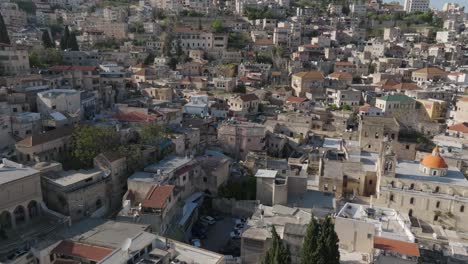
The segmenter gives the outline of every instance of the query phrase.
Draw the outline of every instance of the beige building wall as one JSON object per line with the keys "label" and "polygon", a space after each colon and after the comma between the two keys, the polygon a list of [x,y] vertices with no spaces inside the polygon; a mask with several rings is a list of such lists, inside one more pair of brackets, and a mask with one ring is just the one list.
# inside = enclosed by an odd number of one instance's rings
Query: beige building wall
{"label": "beige building wall", "polygon": [[374,240],[375,228],[374,224],[345,218],[337,217],[335,220],[335,230],[338,236],[339,240],[339,247],[344,250],[350,252],[361,252],[369,254],[372,254],[374,247]]}

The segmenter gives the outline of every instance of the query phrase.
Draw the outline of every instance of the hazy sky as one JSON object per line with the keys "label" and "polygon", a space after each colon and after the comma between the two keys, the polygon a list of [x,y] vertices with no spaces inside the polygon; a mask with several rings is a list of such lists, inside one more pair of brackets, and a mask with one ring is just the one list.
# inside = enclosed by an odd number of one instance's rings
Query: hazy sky
{"label": "hazy sky", "polygon": [[[465,6],[465,12],[467,11],[468,7],[468,0],[430,0],[430,7],[433,8],[442,9],[442,6],[446,3],[450,2],[453,3],[457,3]],[[393,0],[394,1],[397,1],[401,3],[402,5],[404,2],[404,0]],[[386,0],[383,2],[391,2],[393,1],[392,0]]]}

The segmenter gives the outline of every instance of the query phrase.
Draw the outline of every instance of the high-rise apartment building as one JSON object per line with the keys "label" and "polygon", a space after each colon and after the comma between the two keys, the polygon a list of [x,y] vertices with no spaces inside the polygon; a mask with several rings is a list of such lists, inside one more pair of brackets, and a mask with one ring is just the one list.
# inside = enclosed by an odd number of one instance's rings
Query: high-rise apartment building
{"label": "high-rise apartment building", "polygon": [[429,10],[429,6],[430,0],[405,0],[404,10],[408,13],[416,12],[420,11],[421,12],[425,12]]}

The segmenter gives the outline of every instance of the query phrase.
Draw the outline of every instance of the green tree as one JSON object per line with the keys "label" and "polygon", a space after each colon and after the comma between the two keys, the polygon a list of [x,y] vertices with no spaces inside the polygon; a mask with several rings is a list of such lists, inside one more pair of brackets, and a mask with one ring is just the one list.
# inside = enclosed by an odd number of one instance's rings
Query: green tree
{"label": "green tree", "polygon": [[61,38],[60,45],[61,50],[64,50],[69,48],[70,32],[68,26],[65,26],[64,29],[64,31]]}
{"label": "green tree", "polygon": [[164,36],[163,49],[163,54],[168,57],[171,56],[172,50],[172,46],[173,38],[171,34],[169,33],[168,33]]}
{"label": "green tree", "polygon": [[79,51],[79,46],[76,38],[76,34],[77,33],[74,32],[70,33],[69,47],[68,48],[73,51]]}
{"label": "green tree", "polygon": [[328,217],[320,223],[312,217],[307,229],[301,250],[300,261],[301,264],[340,264],[340,256],[338,243],[339,241],[338,237],[334,229],[334,224],[331,217]]}
{"label": "green tree", "polygon": [[222,21],[218,20],[214,20],[211,25],[212,31],[216,33],[220,33],[223,32],[224,29]]}
{"label": "green tree", "polygon": [[233,93],[241,93],[245,94],[246,92],[246,88],[244,84],[238,84],[235,88],[234,86]]}
{"label": "green tree", "polygon": [[270,247],[266,253],[262,261],[262,264],[287,264],[291,263],[291,258],[289,250],[286,245],[285,246],[281,240],[281,239],[276,231],[275,226],[273,225],[271,230],[272,238],[271,246]]}
{"label": "green tree", "polygon": [[167,65],[168,65],[170,69],[175,70],[178,63],[178,62],[177,58],[173,57],[172,57],[168,60]]}
{"label": "green tree", "polygon": [[7,44],[11,44],[7,30],[6,26],[4,22],[3,17],[0,12],[0,43]]}
{"label": "green tree", "polygon": [[150,52],[146,58],[145,59],[143,63],[145,65],[149,65],[154,63],[155,55],[154,53]]}
{"label": "green tree", "polygon": [[300,254],[300,263],[303,264],[315,264],[317,260],[317,256],[315,254],[317,247],[320,231],[320,225],[314,217],[312,216],[311,220],[308,225],[302,246]]}
{"label": "green tree", "polygon": [[127,145],[123,145],[118,148],[118,152],[121,156],[125,156],[126,158],[128,170],[131,172],[136,172],[134,171],[142,170],[144,167],[143,155],[141,145],[134,144],[131,144]]}
{"label": "green tree", "polygon": [[62,64],[63,59],[60,51],[54,48],[50,48],[46,49],[36,49],[30,52],[29,55],[30,66],[35,68],[48,67],[48,66]]}
{"label": "green tree", "polygon": [[112,128],[106,127],[101,127],[86,125],[82,125],[76,127],[73,133],[72,138],[72,157],[86,168],[89,168],[93,166],[93,159],[100,153],[108,151],[116,151],[119,146],[119,136],[117,132]]}
{"label": "green tree", "polygon": [[49,34],[47,30],[44,30],[42,34],[42,40],[44,48],[55,48],[55,45],[51,39]]}
{"label": "green tree", "polygon": [[148,123],[141,128],[140,133],[141,140],[143,144],[146,144],[155,146],[159,145],[162,140],[167,137],[168,133],[168,132],[165,126],[160,125],[156,124]]}
{"label": "green tree", "polygon": [[317,248],[315,252],[317,258],[316,260],[318,264],[340,264],[340,256],[338,243],[339,241],[338,237],[334,229],[334,223],[332,222],[332,218],[328,216],[322,223],[321,228],[321,233],[317,244]]}

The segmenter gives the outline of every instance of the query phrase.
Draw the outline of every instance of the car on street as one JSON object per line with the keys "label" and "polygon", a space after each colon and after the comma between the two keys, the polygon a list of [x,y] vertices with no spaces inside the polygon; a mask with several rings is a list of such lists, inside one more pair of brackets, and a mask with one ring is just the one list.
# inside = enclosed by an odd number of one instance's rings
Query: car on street
{"label": "car on street", "polygon": [[203,223],[203,222],[208,224],[209,225],[213,225],[217,222],[216,221],[213,217],[209,216],[202,216],[200,219],[201,222]]}
{"label": "car on street", "polygon": [[230,235],[231,239],[240,239],[241,235],[240,231],[236,230],[232,231],[231,230]]}
{"label": "car on street", "polygon": [[191,242],[192,245],[199,248],[201,247],[201,240],[199,239],[192,239]]}

